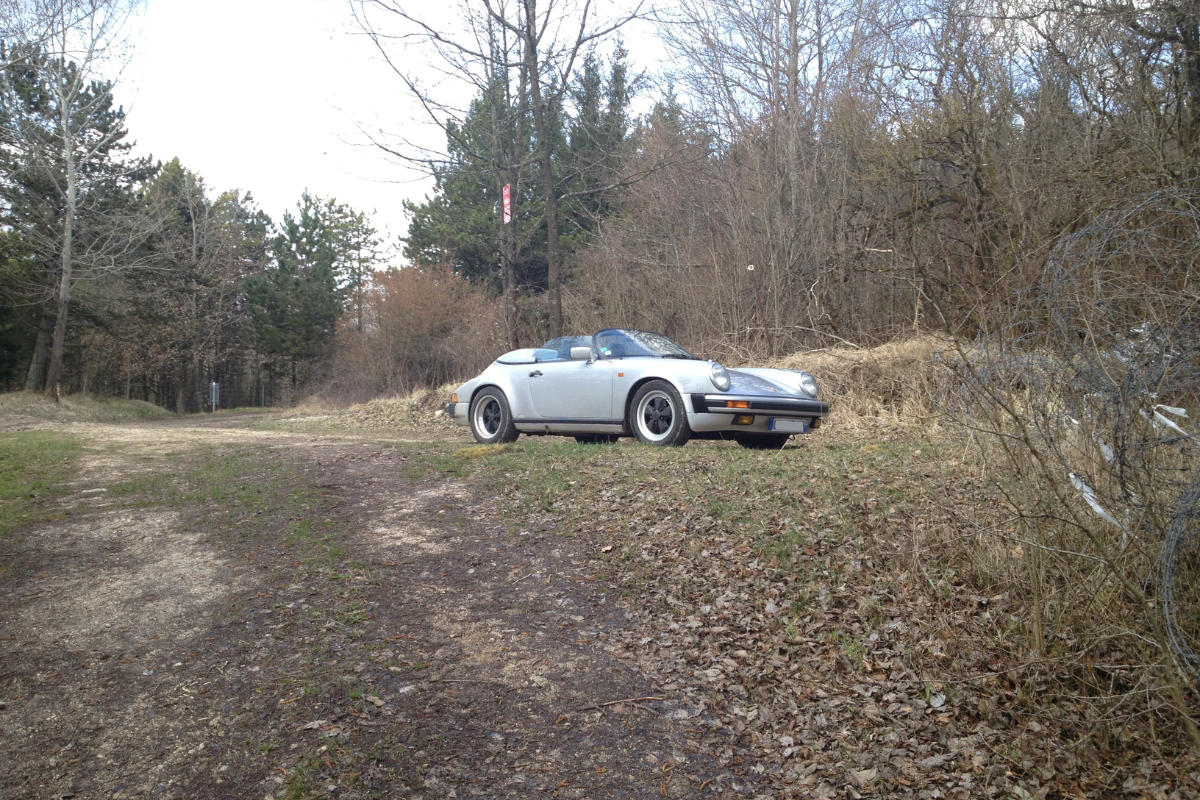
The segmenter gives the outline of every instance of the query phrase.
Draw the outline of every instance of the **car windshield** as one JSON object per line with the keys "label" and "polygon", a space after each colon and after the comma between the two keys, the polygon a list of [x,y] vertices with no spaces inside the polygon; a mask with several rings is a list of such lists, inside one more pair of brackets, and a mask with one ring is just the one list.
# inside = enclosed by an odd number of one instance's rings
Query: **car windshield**
{"label": "car windshield", "polygon": [[595,347],[604,358],[648,357],[691,359],[696,358],[667,337],[658,333],[625,329],[609,329],[598,332],[594,337]]}
{"label": "car windshield", "polygon": [[[593,349],[593,355],[597,355],[593,343],[593,337],[581,335],[572,335],[554,338],[548,341],[538,351],[538,361],[555,360],[570,360],[570,352],[572,347],[588,347]],[[554,351],[554,356],[544,355],[542,351]]]}

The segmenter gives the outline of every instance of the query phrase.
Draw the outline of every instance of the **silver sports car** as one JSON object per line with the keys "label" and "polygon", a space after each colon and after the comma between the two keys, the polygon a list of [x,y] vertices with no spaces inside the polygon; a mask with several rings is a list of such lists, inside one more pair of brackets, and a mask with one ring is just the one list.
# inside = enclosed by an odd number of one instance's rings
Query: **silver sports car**
{"label": "silver sports car", "polygon": [[817,399],[817,382],[809,373],[779,369],[727,369],[720,364],[695,358],[663,334],[627,329],[605,329],[592,336],[565,336],[548,341],[542,348],[521,349],[504,354],[478,376],[459,387],[444,410],[459,424],[469,425],[476,440],[485,444],[511,442],[519,435],[572,435],[582,442],[609,442],[630,434],[648,445],[684,445],[691,438],[731,438],[747,448],[780,449],[792,434],[804,434],[818,427],[830,408]]}

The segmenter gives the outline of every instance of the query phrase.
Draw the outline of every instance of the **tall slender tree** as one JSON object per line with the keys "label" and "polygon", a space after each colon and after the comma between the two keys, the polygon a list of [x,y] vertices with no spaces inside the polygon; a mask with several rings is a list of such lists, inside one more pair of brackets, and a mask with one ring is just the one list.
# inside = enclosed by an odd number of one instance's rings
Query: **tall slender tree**
{"label": "tall slender tree", "polygon": [[125,25],[137,4],[123,0],[62,0],[48,7],[47,27],[40,41],[20,43],[15,49],[21,57],[11,59],[0,94],[0,112],[3,159],[14,220],[20,223],[55,284],[48,358],[43,358],[45,336],[41,335],[30,371],[30,382],[42,376],[41,363],[46,362],[42,389],[56,396],[74,287],[101,272],[128,268],[154,224],[142,204],[130,201],[134,189],[152,172],[147,160],[129,158],[123,110],[113,105],[112,82],[100,76],[120,65]]}

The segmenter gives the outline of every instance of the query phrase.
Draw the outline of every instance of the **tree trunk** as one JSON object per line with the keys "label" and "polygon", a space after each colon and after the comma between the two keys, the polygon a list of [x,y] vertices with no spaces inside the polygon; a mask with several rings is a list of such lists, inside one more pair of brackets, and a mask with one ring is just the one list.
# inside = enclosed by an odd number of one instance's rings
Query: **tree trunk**
{"label": "tree trunk", "polygon": [[62,112],[63,140],[63,156],[66,169],[66,186],[62,241],[60,283],[58,297],[58,308],[50,360],[44,390],[46,394],[58,399],[57,385],[61,374],[63,351],[66,333],[73,278],[73,230],[77,199],[77,184],[71,123],[65,107]]}
{"label": "tree trunk", "polygon": [[47,372],[44,393],[58,401],[58,392],[57,388],[61,374],[64,344],[66,332],[71,288],[64,268],[64,277],[60,289],[58,304],[58,312],[53,333],[53,342],[51,350],[49,368]]}
{"label": "tree trunk", "polygon": [[43,314],[38,327],[34,348],[25,384],[26,391],[35,392],[42,390],[45,384],[46,367],[47,368],[54,325],[54,316],[47,314]]}
{"label": "tree trunk", "polygon": [[189,371],[185,363],[180,366],[177,378],[176,391],[176,413],[181,415],[186,412],[187,394],[187,388],[189,381]]}
{"label": "tree trunk", "polygon": [[498,195],[501,199],[500,229],[499,234],[501,265],[502,297],[507,342],[510,349],[517,349],[515,301],[515,277],[513,265],[515,250],[515,213],[505,222],[503,197],[505,186],[510,188],[509,209],[515,212],[517,182],[513,174],[515,144],[508,77],[506,71],[503,97],[494,86],[491,91],[492,97],[492,148],[491,157]]}
{"label": "tree trunk", "polygon": [[529,83],[529,93],[538,143],[538,156],[540,176],[543,187],[547,236],[548,291],[548,307],[550,319],[550,339],[561,335],[563,322],[561,299],[560,250],[558,220],[558,206],[551,161],[549,134],[546,123],[537,56],[539,39],[537,28],[537,0],[524,0],[525,10],[525,26],[524,61]]}
{"label": "tree trunk", "polygon": [[[515,274],[513,262],[515,249],[515,213],[508,224],[503,222],[503,211],[502,209],[500,238],[501,250],[503,301],[507,341],[511,349],[518,349]],[[508,183],[512,192],[512,202],[515,206],[515,180]],[[502,197],[503,184],[500,189]]]}

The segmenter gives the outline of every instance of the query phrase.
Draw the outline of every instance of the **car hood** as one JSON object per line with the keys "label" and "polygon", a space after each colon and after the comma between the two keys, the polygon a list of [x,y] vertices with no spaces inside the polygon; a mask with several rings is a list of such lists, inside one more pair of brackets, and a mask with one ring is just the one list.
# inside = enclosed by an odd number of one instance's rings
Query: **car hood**
{"label": "car hood", "polygon": [[746,370],[730,369],[729,373],[731,381],[730,394],[773,395],[793,396],[808,398],[805,394],[786,382],[787,373],[774,370],[769,372],[779,372],[778,376],[772,375],[773,380],[762,374],[765,370],[753,373]]}

